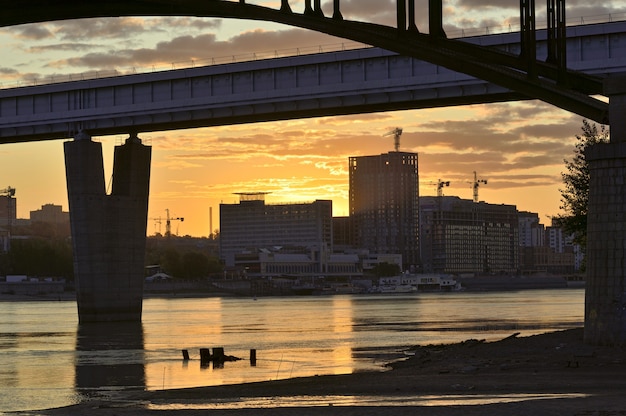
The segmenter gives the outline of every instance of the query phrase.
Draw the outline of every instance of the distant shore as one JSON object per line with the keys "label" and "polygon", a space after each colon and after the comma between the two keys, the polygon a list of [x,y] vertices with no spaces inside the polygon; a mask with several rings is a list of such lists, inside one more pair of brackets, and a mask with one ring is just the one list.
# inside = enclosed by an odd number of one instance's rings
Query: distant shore
{"label": "distant shore", "polygon": [[83,414],[110,416],[167,414],[194,415],[210,414],[220,416],[246,415],[265,416],[377,415],[388,416],[421,415],[436,416],[477,415],[503,415],[616,416],[626,414],[626,349],[619,347],[604,347],[584,345],[582,328],[520,338],[515,334],[496,342],[473,340],[447,345],[418,346],[407,352],[415,355],[407,360],[391,364],[392,370],[385,372],[312,377],[235,385],[156,391],[134,392],[128,391],[106,400],[90,400],[75,406],[27,413],[56,416]]}
{"label": "distant shore", "polygon": [[[458,282],[462,284],[462,290],[470,292],[491,291],[511,291],[520,290],[553,289],[584,288],[584,280],[577,280],[571,281],[561,276],[482,276],[478,277],[467,277],[457,278]],[[144,298],[187,298],[232,297],[248,297],[253,295],[248,293],[236,292],[214,288],[207,289],[206,283],[199,284],[195,287],[187,284],[181,288],[167,286],[157,283],[147,284],[144,293]],[[0,302],[7,301],[69,301],[77,299],[74,291],[57,291],[48,293],[32,290],[28,292],[0,293]],[[258,296],[294,296],[293,292],[292,293],[260,295]],[[313,296],[322,296],[333,295],[333,293],[327,293]]]}

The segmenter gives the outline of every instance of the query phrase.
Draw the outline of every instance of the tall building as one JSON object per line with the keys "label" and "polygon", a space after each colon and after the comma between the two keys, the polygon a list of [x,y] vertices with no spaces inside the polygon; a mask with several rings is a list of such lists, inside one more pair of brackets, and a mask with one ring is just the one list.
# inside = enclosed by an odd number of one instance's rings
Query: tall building
{"label": "tall building", "polygon": [[10,249],[11,230],[16,221],[16,199],[14,196],[14,189],[8,187],[8,191],[7,195],[0,195],[0,252],[6,252]]}
{"label": "tall building", "polygon": [[12,195],[0,195],[0,225],[5,226],[10,222],[14,223],[16,219],[16,203],[17,199]]}
{"label": "tall building", "polygon": [[420,234],[424,271],[428,272],[460,274],[465,273],[516,273],[519,268],[519,254],[518,217],[516,207],[512,205],[498,205],[461,199],[453,196],[431,197],[420,198],[421,227]]}
{"label": "tall building", "polygon": [[332,200],[317,200],[311,203],[285,204],[266,204],[264,199],[265,193],[240,194],[240,202],[236,204],[220,204],[220,256],[225,262],[226,266],[233,267],[236,254],[246,251],[283,246],[315,248],[319,251],[332,253]]}
{"label": "tall building", "polygon": [[539,215],[535,213],[523,211],[518,213],[520,247],[535,247],[544,246],[545,226],[539,222]]}
{"label": "tall building", "polygon": [[419,232],[419,197],[418,154],[396,151],[380,155],[349,157],[349,204],[350,216],[353,221],[355,245],[380,254],[401,254],[404,270],[420,264],[418,230]]}

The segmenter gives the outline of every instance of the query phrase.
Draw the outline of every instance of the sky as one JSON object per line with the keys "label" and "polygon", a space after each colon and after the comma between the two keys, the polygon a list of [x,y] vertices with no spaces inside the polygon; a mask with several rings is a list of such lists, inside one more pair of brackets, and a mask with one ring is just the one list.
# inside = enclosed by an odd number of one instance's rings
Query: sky
{"label": "sky", "polygon": [[[308,202],[318,199],[332,199],[334,216],[348,215],[348,157],[393,152],[393,137],[382,135],[396,127],[403,127],[400,150],[419,153],[420,195],[435,195],[437,180],[450,181],[443,194],[471,200],[474,172],[488,183],[479,187],[479,199],[488,203],[516,205],[519,210],[537,212],[543,224],[549,224],[549,217],[559,214],[564,160],[572,157],[577,134],[581,134],[582,118],[538,101],[518,102],[317,118],[139,134],[140,138],[153,147],[148,233],[165,232],[165,215],[185,220],[172,222],[172,232],[179,235],[205,236],[219,228],[219,203],[237,203],[237,192],[268,192],[267,203]],[[265,22],[204,18],[153,17],[92,19],[22,25],[0,30],[0,88],[64,79],[78,74],[167,70],[237,56],[268,53],[295,53],[295,49],[332,49],[345,41],[326,35]],[[62,140],[0,145],[0,189],[10,186],[16,189],[18,218],[28,218],[31,211],[51,202],[68,210]],[[509,30],[519,26],[518,0],[459,0],[444,0],[444,28],[449,36]],[[570,0],[566,3],[568,22],[593,22],[626,17],[626,1]],[[395,0],[341,0],[341,10],[345,19],[395,25]],[[93,138],[103,143],[106,181],[111,176],[113,147],[127,137],[122,135]],[[427,0],[416,0],[418,29],[427,33]],[[537,27],[545,26],[544,2],[537,2]],[[277,8],[281,1],[250,1],[246,2]],[[292,11],[301,12],[305,2],[291,0]],[[333,2],[323,1],[323,8],[330,16]]]}

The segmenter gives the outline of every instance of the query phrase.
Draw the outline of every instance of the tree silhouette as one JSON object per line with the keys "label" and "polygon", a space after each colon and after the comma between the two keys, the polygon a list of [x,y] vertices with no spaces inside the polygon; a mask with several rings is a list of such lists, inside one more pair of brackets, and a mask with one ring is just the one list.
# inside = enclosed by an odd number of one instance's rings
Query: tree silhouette
{"label": "tree silhouette", "polygon": [[564,189],[560,189],[561,197],[561,208],[566,214],[554,217],[555,224],[563,229],[565,233],[573,237],[573,242],[581,246],[584,253],[587,239],[587,222],[589,187],[589,168],[584,152],[590,147],[598,143],[605,143],[609,141],[609,132],[603,124],[600,128],[583,119],[582,134],[576,136],[577,141],[572,160],[564,160],[567,172],[561,173],[564,185]]}

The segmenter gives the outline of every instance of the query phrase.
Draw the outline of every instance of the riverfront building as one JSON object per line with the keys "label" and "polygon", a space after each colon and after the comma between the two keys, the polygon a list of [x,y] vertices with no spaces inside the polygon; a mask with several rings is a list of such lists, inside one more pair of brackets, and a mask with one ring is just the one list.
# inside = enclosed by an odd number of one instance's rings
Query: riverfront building
{"label": "riverfront building", "polygon": [[0,195],[0,225],[5,226],[10,223],[10,224],[14,224],[16,219],[16,206],[17,198],[12,196],[8,196]]}
{"label": "riverfront building", "polygon": [[235,266],[235,254],[248,252],[255,253],[262,249],[273,249],[277,246],[302,247],[314,250],[321,253],[332,253],[332,200],[317,200],[311,203],[275,204],[266,204],[264,199],[265,193],[240,194],[240,202],[236,204],[220,204],[220,256],[228,268]]}
{"label": "riverfront building", "polygon": [[512,205],[498,205],[461,199],[453,196],[429,197],[420,198],[421,222],[420,232],[423,264],[425,273],[478,274],[490,273],[505,274],[517,273],[519,269],[519,238],[518,231],[519,223],[516,207]]}
{"label": "riverfront building", "polygon": [[10,246],[11,227],[16,224],[16,199],[12,194],[0,196],[0,252],[7,252]]}
{"label": "riverfront building", "polygon": [[380,155],[349,157],[349,209],[353,228],[354,246],[368,250],[373,253],[386,254],[402,254],[403,269],[407,269],[420,263],[419,254],[419,199],[418,154],[396,151]]}
{"label": "riverfront building", "polygon": [[523,211],[518,213],[519,233],[519,241],[521,247],[537,247],[544,246],[545,236],[545,229],[544,225],[540,223],[539,216],[537,213],[527,212]]}

